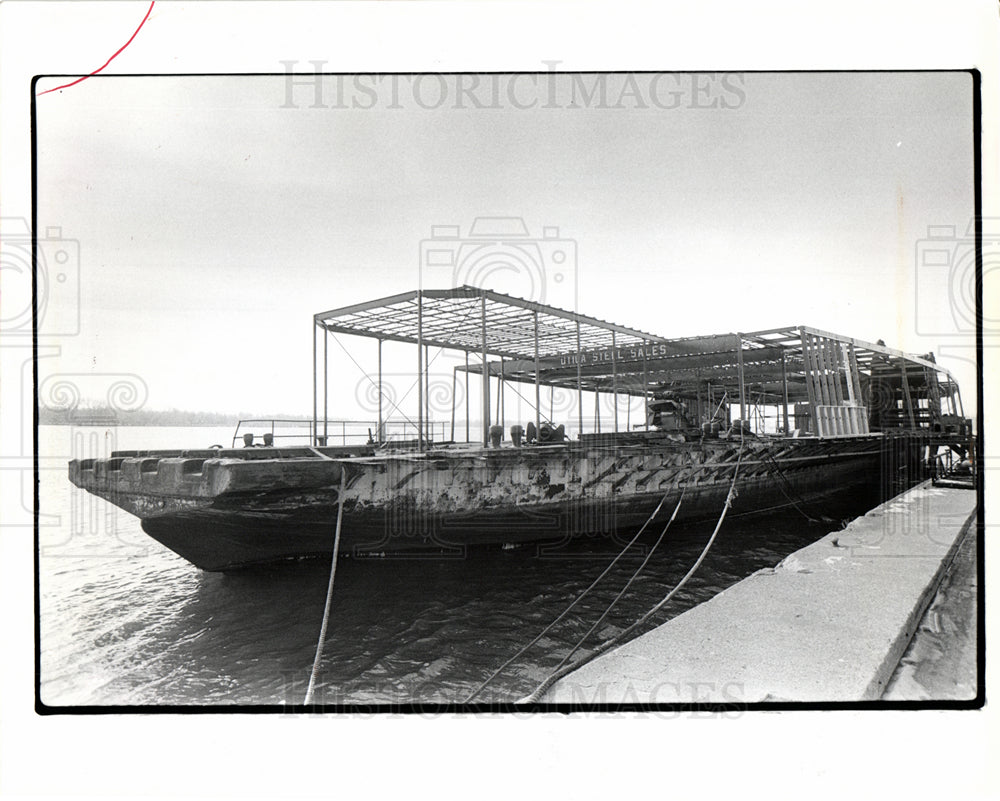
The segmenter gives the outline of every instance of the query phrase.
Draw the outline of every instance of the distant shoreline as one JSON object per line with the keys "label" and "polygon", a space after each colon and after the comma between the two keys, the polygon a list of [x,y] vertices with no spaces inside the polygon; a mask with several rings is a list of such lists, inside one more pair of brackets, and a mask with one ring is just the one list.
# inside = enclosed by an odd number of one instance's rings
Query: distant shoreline
{"label": "distant shoreline", "polygon": [[[44,425],[95,426],[120,425],[129,426],[174,427],[235,427],[240,419],[267,419],[298,420],[299,416],[263,415],[255,415],[248,413],[229,414],[209,412],[194,412],[179,410],[143,410],[125,411],[103,407],[95,408],[55,409],[41,406],[38,410],[38,424]],[[301,418],[303,423],[312,422],[306,418]]]}
{"label": "distant shoreline", "polygon": [[141,427],[208,428],[230,427],[235,428],[236,423],[168,423],[136,422],[128,420],[112,419],[104,420],[84,418],[79,420],[72,420],[56,421],[40,419],[38,425],[63,426],[130,426]]}

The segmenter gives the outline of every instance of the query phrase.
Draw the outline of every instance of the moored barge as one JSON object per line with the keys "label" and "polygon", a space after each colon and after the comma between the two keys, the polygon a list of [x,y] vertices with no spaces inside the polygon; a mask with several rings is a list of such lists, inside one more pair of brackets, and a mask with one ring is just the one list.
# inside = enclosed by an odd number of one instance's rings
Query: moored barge
{"label": "moored barge", "polygon": [[[265,446],[177,451],[117,451],[110,458],[73,460],[69,466],[70,481],[139,517],[146,533],[204,570],[229,570],[278,560],[331,554],[338,506],[344,505],[340,553],[458,554],[468,545],[541,541],[550,549],[584,534],[626,539],[660,506],[665,519],[682,495],[679,520],[715,519],[735,482],[734,516],[810,504],[836,493],[875,488],[884,497],[923,477],[936,460],[970,456],[971,422],[964,417],[958,384],[934,359],[802,326],[752,332],[672,339],[484,289],[419,290],[314,314],[314,411],[307,440],[296,447],[265,437]],[[340,334],[377,339],[379,416],[368,442],[332,445],[328,407],[327,339]],[[474,442],[467,410],[464,442],[456,441],[454,394],[450,438],[432,434],[428,379],[431,349],[464,352],[466,361],[452,375],[480,385],[482,404]],[[381,344],[390,340],[416,346],[417,413],[409,440],[391,438],[382,411]],[[510,420],[504,412],[504,391],[519,386],[533,399],[534,420]],[[542,388],[574,398],[574,413],[557,420],[543,413]],[[640,399],[646,414],[639,423],[619,419],[619,398]],[[602,397],[615,401],[603,431],[599,403]]]}

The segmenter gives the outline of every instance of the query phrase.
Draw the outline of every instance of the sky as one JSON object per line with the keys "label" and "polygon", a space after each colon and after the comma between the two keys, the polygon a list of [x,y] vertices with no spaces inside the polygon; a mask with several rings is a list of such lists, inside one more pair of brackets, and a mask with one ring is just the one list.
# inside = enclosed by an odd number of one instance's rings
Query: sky
{"label": "sky", "polygon": [[[46,295],[41,331],[59,342],[58,355],[39,361],[41,400],[67,377],[83,399],[101,400],[123,376],[136,387],[132,401],[148,408],[307,415],[312,409],[312,313],[416,288],[476,283],[671,337],[804,324],[921,354],[932,350],[960,381],[967,414],[975,408],[974,342],[970,323],[971,245],[966,234],[973,212],[972,79],[967,73],[944,73],[719,73],[710,75],[330,76],[130,77],[100,77],[37,98],[38,222],[51,261],[66,241],[73,258]],[[572,258],[556,266],[545,243],[531,275],[500,269],[476,274],[421,265],[421,248],[436,226],[458,226],[463,237],[478,217],[519,217],[536,241],[547,232]],[[372,418],[367,378],[332,340],[330,417]],[[386,372],[405,395],[415,363],[412,348],[386,346]],[[354,360],[374,372],[375,343],[342,339]],[[454,359],[444,355],[433,362],[434,380],[449,383]],[[45,78],[38,91],[60,83]]]}

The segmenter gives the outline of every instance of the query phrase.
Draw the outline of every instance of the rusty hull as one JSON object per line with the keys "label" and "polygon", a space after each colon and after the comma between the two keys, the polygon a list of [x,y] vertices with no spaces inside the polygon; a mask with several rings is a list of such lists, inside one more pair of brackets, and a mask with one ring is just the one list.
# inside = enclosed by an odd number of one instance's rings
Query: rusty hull
{"label": "rusty hull", "polygon": [[[562,543],[585,534],[620,539],[636,531],[665,497],[659,517],[665,520],[684,491],[679,520],[716,519],[728,492],[741,448],[739,441],[709,440],[685,443],[647,438],[630,442],[570,443],[522,448],[451,445],[420,453],[328,448],[120,452],[107,459],[74,460],[68,467],[71,482],[140,518],[146,533],[204,570],[226,570],[283,559],[330,555],[342,472],[346,474],[341,552],[360,555],[403,551],[414,555],[460,553],[466,545],[535,541]],[[878,485],[884,448],[880,435],[832,439],[750,438],[744,444],[732,514],[762,512],[801,503],[853,487]]]}

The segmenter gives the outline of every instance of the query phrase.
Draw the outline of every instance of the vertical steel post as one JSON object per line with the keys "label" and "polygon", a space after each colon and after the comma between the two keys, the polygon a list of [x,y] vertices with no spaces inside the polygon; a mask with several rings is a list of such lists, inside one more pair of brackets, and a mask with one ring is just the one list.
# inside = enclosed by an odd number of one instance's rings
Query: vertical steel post
{"label": "vertical steel post", "polygon": [[848,400],[851,405],[856,405],[858,401],[855,391],[855,386],[853,378],[853,373],[851,361],[847,343],[840,342],[840,347],[843,365],[843,371],[845,375]]}
{"label": "vertical steel post", "polygon": [[324,424],[324,439],[328,442],[328,384],[328,346],[329,332],[324,326],[323,349],[323,357],[324,363],[323,372]]}
{"label": "vertical steel post", "polygon": [[455,399],[457,383],[457,365],[453,369],[453,379],[451,395],[451,423],[450,438],[451,442],[455,442],[455,428],[456,406]]}
{"label": "vertical steel post", "polygon": [[617,365],[617,357],[616,334],[612,330],[612,369],[614,412],[614,419],[613,423],[614,431],[617,434],[619,430],[618,410]]}
{"label": "vertical steel post", "polygon": [[486,303],[486,297],[484,293],[481,297],[481,335],[482,339],[483,407],[483,435],[482,440],[484,448],[489,446],[490,410],[490,394],[487,340]]}
{"label": "vertical steel post", "polygon": [[746,407],[744,385],[744,368],[742,335],[736,334],[737,344],[738,370],[740,410],[740,414],[741,426],[747,422],[746,417]]}
{"label": "vertical steel post", "polygon": [[[827,360],[829,356],[825,338],[817,336],[812,340],[815,346],[814,352],[818,361],[822,383],[821,392],[827,407],[834,407],[838,406],[831,373],[832,367]],[[825,422],[832,430],[833,436],[843,433],[835,408],[826,408],[824,412]]]}
{"label": "vertical steel post", "polygon": [[582,369],[581,365],[582,361],[580,324],[577,319],[576,325],[577,369],[578,408],[578,422],[579,430],[578,439],[583,433],[583,419],[582,396]]}
{"label": "vertical steel post", "polygon": [[648,396],[648,366],[646,353],[647,343],[645,340],[642,347],[643,367],[643,410],[645,430],[648,432],[649,428]]}
{"label": "vertical steel post", "polygon": [[[539,340],[539,331],[538,312],[534,311],[534,374],[535,396],[535,420],[536,432],[540,429],[541,420],[540,405],[540,375]],[[577,331],[580,325],[577,322]]]}
{"label": "vertical steel post", "polygon": [[423,354],[424,350],[423,343],[422,300],[422,291],[418,289],[417,296],[418,305],[417,328],[417,349],[418,373],[417,377],[418,391],[418,448],[421,453],[424,449],[424,441],[423,437],[424,425],[423,413],[424,409],[423,386]]}
{"label": "vertical steel post", "polygon": [[855,349],[853,343],[848,344],[848,358],[850,373],[850,379],[854,387],[854,396],[857,402],[863,411],[858,411],[858,433],[865,434],[869,433],[868,409],[864,407],[865,401],[860,380],[860,373],[857,361]]}
{"label": "vertical steel post", "polygon": [[498,383],[498,395],[497,402],[498,406],[497,415],[497,422],[501,425],[505,424],[504,371],[504,359],[501,355],[500,362],[500,369]]}
{"label": "vertical steel post", "polygon": [[467,349],[465,353],[465,427],[466,443],[470,443],[470,404],[469,395],[470,385],[469,362],[469,353]]}
{"label": "vertical steel post", "polygon": [[838,384],[842,374],[844,378],[847,392],[847,400],[851,408],[849,409],[842,407],[840,412],[844,419],[847,434],[855,435],[860,433],[860,426],[856,412],[857,398],[855,394],[849,353],[847,343],[840,342],[838,353]]}
{"label": "vertical steel post", "polygon": [[312,445],[317,445],[318,411],[318,359],[317,330],[319,323],[314,316],[313,333],[313,409],[312,434]]}
{"label": "vertical steel post", "polygon": [[376,439],[380,444],[383,440],[383,395],[382,366],[382,349],[383,341],[380,337],[378,340],[378,418]]}
{"label": "vertical steel post", "polygon": [[842,407],[844,399],[842,380],[843,374],[841,368],[841,353],[837,347],[837,343],[832,340],[827,339],[825,343],[830,371],[831,382],[834,390],[834,403]]}
{"label": "vertical steel post", "polygon": [[431,411],[429,385],[429,368],[430,364],[429,351],[429,346],[425,345],[424,348],[424,402],[425,406],[424,423],[425,436],[429,443],[433,435],[431,419]]}
{"label": "vertical steel post", "polygon": [[783,349],[782,354],[782,378],[783,400],[783,427],[785,435],[789,433],[788,408],[789,401],[788,396],[787,368],[786,363],[786,354]]}
{"label": "vertical steel post", "polygon": [[813,347],[812,351],[817,362],[821,384],[821,395],[824,401],[824,405],[832,406],[836,404],[836,399],[829,373],[829,366],[827,362],[827,355],[824,341],[820,336],[815,336],[812,341]]}
{"label": "vertical steel post", "polygon": [[913,402],[908,379],[908,367],[904,358],[900,357],[899,362],[901,370],[901,380],[904,397],[911,429],[916,430],[917,426],[914,413]]}
{"label": "vertical steel post", "polygon": [[812,434],[819,436],[820,431],[817,405],[822,402],[818,397],[818,390],[815,381],[815,370],[811,354],[809,335],[800,326],[799,330],[804,372],[809,405]]}

